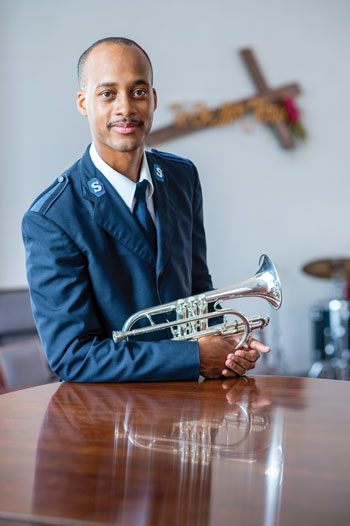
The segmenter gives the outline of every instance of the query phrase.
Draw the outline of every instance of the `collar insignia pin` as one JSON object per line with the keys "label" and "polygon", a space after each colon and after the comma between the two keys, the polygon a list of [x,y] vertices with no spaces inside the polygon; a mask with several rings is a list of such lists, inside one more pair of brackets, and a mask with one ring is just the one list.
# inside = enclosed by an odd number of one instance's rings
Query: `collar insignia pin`
{"label": "collar insignia pin", "polygon": [[105,190],[103,183],[98,179],[97,178],[93,178],[88,181],[88,186],[91,193],[99,197],[106,193]]}
{"label": "collar insignia pin", "polygon": [[163,170],[158,164],[154,164],[154,172],[155,178],[159,181],[164,182],[164,174]]}

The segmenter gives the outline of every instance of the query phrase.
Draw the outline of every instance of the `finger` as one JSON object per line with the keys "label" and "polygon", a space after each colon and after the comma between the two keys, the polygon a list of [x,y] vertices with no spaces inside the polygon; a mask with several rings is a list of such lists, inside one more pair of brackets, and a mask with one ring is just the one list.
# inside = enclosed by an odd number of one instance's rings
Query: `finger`
{"label": "finger", "polygon": [[240,365],[243,369],[247,370],[251,369],[255,367],[255,363],[245,359],[244,357],[239,356],[236,354],[233,359],[234,360],[227,359],[224,364],[228,367],[232,368],[232,367],[234,363]]}
{"label": "finger", "polygon": [[[226,361],[225,364],[227,368],[241,376],[245,374],[247,369],[245,368],[241,365],[235,360],[231,361]],[[228,365],[229,362],[232,365]]]}
{"label": "finger", "polygon": [[249,348],[250,348],[262,353],[266,353],[270,352],[271,348],[259,341],[254,339],[251,339],[250,343],[249,341]]}
{"label": "finger", "polygon": [[241,351],[237,351],[234,353],[229,353],[226,358],[226,360],[233,361],[236,357],[240,357],[250,362],[250,363],[254,363],[259,359],[260,355],[261,354],[257,351],[243,351],[239,350]]}
{"label": "finger", "polygon": [[[259,341],[250,337],[249,337],[246,342],[243,348],[248,349],[250,348],[258,351],[259,352],[266,353],[270,352],[271,348]],[[232,335],[233,336],[225,336],[225,340],[235,347],[236,347],[240,340],[240,338],[236,336]]]}
{"label": "finger", "polygon": [[256,361],[260,358],[260,354],[259,352],[255,350],[249,351],[244,351],[238,350],[240,351],[236,351],[235,356],[239,356],[248,361],[255,364]]}

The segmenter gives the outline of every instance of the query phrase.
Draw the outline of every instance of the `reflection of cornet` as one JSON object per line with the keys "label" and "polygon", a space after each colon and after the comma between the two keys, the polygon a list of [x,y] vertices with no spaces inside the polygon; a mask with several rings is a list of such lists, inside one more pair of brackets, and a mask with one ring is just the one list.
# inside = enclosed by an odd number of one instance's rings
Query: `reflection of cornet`
{"label": "reflection of cornet", "polygon": [[[260,266],[255,275],[246,280],[221,289],[217,289],[197,295],[140,311],[131,316],[124,324],[122,331],[113,331],[113,338],[116,343],[123,339],[170,328],[174,340],[183,340],[196,339],[209,334],[219,334],[223,336],[243,333],[242,340],[237,344],[238,349],[245,344],[252,330],[264,328],[269,322],[269,317],[257,316],[248,318],[240,312],[232,309],[221,309],[219,303],[220,301],[246,297],[258,297],[268,300],[276,310],[281,307],[282,295],[280,281],[276,269],[268,256],[264,255],[260,259]],[[151,317],[160,314],[171,314],[176,312],[176,320],[155,324]],[[149,321],[150,326],[137,329],[131,329],[135,323],[145,318]],[[209,328],[208,321],[223,316],[223,322]],[[227,315],[233,315],[242,320],[229,322],[225,319]],[[214,303],[213,312],[208,312],[209,303]]]}
{"label": "reflection of cornet", "polygon": [[171,433],[162,434],[162,425],[156,433],[153,424],[142,424],[137,420],[133,423],[127,416],[124,421],[116,423],[115,435],[120,439],[123,434],[133,446],[140,449],[163,453],[179,455],[182,462],[187,463],[208,465],[213,458],[224,458],[228,460],[251,460],[246,458],[242,458],[242,449],[250,434],[263,431],[269,427],[270,420],[268,415],[255,414],[243,404],[238,404],[238,410],[225,413],[222,418],[204,417],[198,420],[182,420],[172,424]]}

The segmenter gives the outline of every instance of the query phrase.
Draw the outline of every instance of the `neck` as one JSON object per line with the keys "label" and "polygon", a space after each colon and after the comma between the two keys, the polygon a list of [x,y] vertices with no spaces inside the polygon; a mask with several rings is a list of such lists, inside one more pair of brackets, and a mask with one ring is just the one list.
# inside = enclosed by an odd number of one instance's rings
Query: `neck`
{"label": "neck", "polygon": [[144,151],[143,146],[138,147],[136,150],[129,152],[119,152],[95,143],[96,151],[103,160],[105,162],[115,170],[134,182],[138,182]]}

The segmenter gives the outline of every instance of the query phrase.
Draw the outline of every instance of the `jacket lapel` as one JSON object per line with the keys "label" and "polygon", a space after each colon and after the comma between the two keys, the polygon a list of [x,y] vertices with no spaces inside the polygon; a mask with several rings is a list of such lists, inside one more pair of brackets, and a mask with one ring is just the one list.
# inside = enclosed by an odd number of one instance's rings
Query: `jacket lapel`
{"label": "jacket lapel", "polygon": [[[158,276],[161,273],[169,258],[171,251],[171,242],[175,232],[176,207],[171,192],[169,175],[166,167],[158,157],[154,159],[152,153],[146,152],[146,157],[148,161],[150,172],[154,186],[154,200],[157,234],[157,255],[156,272]],[[156,176],[158,172],[160,175]]]}
{"label": "jacket lapel", "polygon": [[[156,266],[156,255],[146,239],[140,227],[127,206],[119,195],[103,174],[96,169],[91,160],[89,146],[81,160],[81,169],[82,193],[84,198],[94,203],[94,219],[98,225],[120,242],[122,244],[152,266]],[[91,181],[89,187],[89,181],[96,178],[102,183],[104,192],[102,190],[99,195],[94,194],[91,188]]]}

